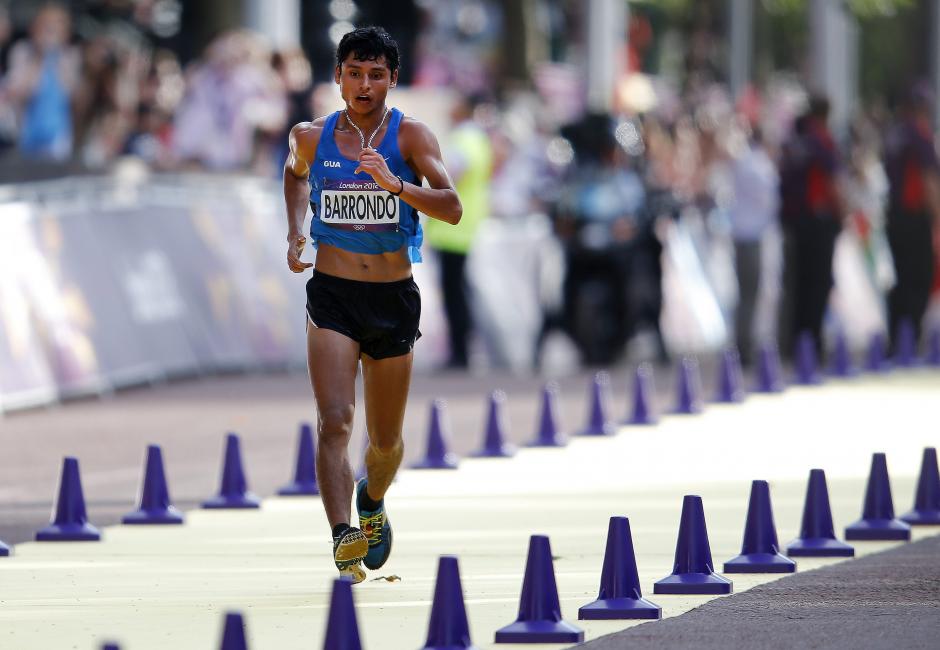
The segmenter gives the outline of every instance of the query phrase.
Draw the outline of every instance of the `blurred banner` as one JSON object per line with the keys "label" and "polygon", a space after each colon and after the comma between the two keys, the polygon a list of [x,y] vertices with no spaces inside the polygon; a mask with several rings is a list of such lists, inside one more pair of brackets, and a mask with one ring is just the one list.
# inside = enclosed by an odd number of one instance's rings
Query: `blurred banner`
{"label": "blurred banner", "polygon": [[102,392],[129,385],[206,372],[303,366],[305,362],[304,278],[290,273],[285,264],[284,226],[277,183],[251,178],[206,177],[160,177],[139,185],[92,179],[73,179],[53,184],[32,184],[17,190],[24,195],[0,204],[0,411],[32,406],[58,399]]}

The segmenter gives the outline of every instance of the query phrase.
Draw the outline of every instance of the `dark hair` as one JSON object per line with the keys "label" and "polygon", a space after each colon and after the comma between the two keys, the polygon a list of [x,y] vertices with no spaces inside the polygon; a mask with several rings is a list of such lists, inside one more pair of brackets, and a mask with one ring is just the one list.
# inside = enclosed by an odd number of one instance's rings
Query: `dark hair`
{"label": "dark hair", "polygon": [[400,58],[398,44],[383,28],[376,26],[358,28],[345,34],[338,45],[336,53],[336,64],[339,68],[351,52],[355,60],[362,61],[375,61],[383,56],[389,70],[393,73],[399,68]]}
{"label": "dark hair", "polygon": [[824,95],[812,95],[809,100],[809,104],[807,114],[812,117],[821,120],[827,120],[830,112],[830,102]]}

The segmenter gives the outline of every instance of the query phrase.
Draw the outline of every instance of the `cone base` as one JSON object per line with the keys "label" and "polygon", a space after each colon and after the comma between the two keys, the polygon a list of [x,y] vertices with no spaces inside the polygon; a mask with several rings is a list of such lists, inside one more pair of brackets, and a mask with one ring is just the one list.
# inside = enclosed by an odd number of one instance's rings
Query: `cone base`
{"label": "cone base", "polygon": [[774,394],[783,392],[785,390],[785,386],[782,382],[780,383],[775,383],[771,385],[763,384],[754,386],[753,392],[757,393],[768,394]]}
{"label": "cone base", "polygon": [[567,440],[560,440],[556,438],[548,439],[539,438],[526,444],[527,447],[538,448],[538,447],[551,448],[556,448],[565,447],[567,444]]}
{"label": "cone base", "polygon": [[410,469],[429,469],[452,470],[457,469],[458,463],[457,459],[450,454],[440,459],[426,459],[420,462],[411,465]]}
{"label": "cone base", "polygon": [[100,541],[101,536],[97,528],[90,524],[87,523],[83,524],[51,524],[37,532],[35,539],[39,542],[49,541],[53,542],[60,541]]}
{"label": "cone base", "polygon": [[798,376],[794,378],[794,384],[804,386],[813,386],[820,385],[824,382],[822,376],[818,374],[815,374],[811,376]]}
{"label": "cone base", "polygon": [[713,401],[714,403],[725,404],[735,404],[745,402],[746,395],[743,391],[729,395],[716,395]]}
{"label": "cone base", "polygon": [[517,449],[511,445],[504,445],[497,449],[481,449],[472,454],[472,457],[479,458],[510,458],[515,456]]}
{"label": "cone base", "polygon": [[892,368],[892,364],[886,361],[884,362],[880,362],[876,364],[872,364],[870,363],[866,365],[865,370],[870,373],[885,373],[889,372]]}
{"label": "cone base", "polygon": [[748,554],[742,554],[724,563],[724,573],[793,573],[796,569],[796,563],[779,553],[752,553]]}
{"label": "cone base", "polygon": [[242,495],[219,495],[208,500],[202,503],[202,509],[255,509],[260,508],[260,499],[254,494],[248,492]]}
{"label": "cone base", "polygon": [[584,632],[579,628],[564,621],[517,621],[500,629],[495,634],[495,643],[581,643],[584,639]]}
{"label": "cone base", "polygon": [[829,370],[829,375],[834,378],[850,379],[858,377],[860,373],[855,367],[851,367],[849,368],[833,368]]}
{"label": "cone base", "polygon": [[732,592],[733,582],[715,573],[681,573],[668,576],[654,583],[654,593],[658,594],[703,595],[713,595],[728,594]]}
{"label": "cone base", "polygon": [[612,598],[608,599],[599,599],[581,607],[578,616],[579,620],[619,620],[640,619],[657,620],[661,618],[661,607],[645,599],[625,598]]}
{"label": "cone base", "polygon": [[904,522],[912,526],[935,526],[940,525],[940,509],[915,509],[901,515],[900,519]]}
{"label": "cone base", "polygon": [[126,515],[122,518],[122,523],[132,525],[176,525],[184,523],[184,518],[182,513],[172,506],[170,506],[164,510],[145,510],[141,509]]}
{"label": "cone base", "polygon": [[621,425],[638,426],[653,426],[658,424],[658,418],[654,416],[632,416],[621,421]]}
{"label": "cone base", "polygon": [[590,426],[578,432],[577,435],[590,437],[593,436],[611,436],[617,434],[617,426],[612,423],[607,423],[601,426]]}
{"label": "cone base", "polygon": [[9,546],[2,542],[0,542],[0,557],[8,557],[11,553]]}
{"label": "cone base", "polygon": [[278,496],[315,496],[319,495],[318,484],[314,481],[305,481],[303,482],[292,482],[277,490]]}
{"label": "cone base", "polygon": [[692,405],[685,405],[677,406],[675,410],[671,413],[674,415],[695,415],[699,414],[703,412],[704,408],[701,404],[694,404]]}
{"label": "cone base", "polygon": [[861,519],[846,527],[845,532],[845,540],[873,541],[909,541],[911,536],[911,530],[909,525],[897,519]]}
{"label": "cone base", "polygon": [[836,539],[824,538],[797,538],[790,543],[787,547],[786,554],[791,557],[854,557],[855,552],[853,547]]}

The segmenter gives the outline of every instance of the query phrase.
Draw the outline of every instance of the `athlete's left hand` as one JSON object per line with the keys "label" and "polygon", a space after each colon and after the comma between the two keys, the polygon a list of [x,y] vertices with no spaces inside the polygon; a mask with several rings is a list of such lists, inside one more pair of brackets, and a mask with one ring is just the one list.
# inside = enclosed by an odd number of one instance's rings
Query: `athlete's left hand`
{"label": "athlete's left hand", "polygon": [[361,150],[359,157],[359,164],[354,173],[364,172],[370,175],[378,185],[387,191],[398,191],[399,187],[398,178],[390,170],[384,157],[374,149],[368,147]]}

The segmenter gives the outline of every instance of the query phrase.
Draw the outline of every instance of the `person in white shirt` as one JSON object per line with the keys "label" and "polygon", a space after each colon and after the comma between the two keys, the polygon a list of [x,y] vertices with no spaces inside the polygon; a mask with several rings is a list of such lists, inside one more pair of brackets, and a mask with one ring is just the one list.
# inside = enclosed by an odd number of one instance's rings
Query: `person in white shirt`
{"label": "person in white shirt", "polygon": [[761,254],[761,244],[765,235],[774,224],[777,217],[779,198],[779,177],[777,169],[765,146],[759,129],[754,127],[750,136],[748,145],[732,163],[732,196],[729,208],[729,213],[735,250],[735,261],[739,292],[739,300],[735,318],[736,343],[743,364],[749,365],[753,352],[752,337],[753,325],[762,265]]}

